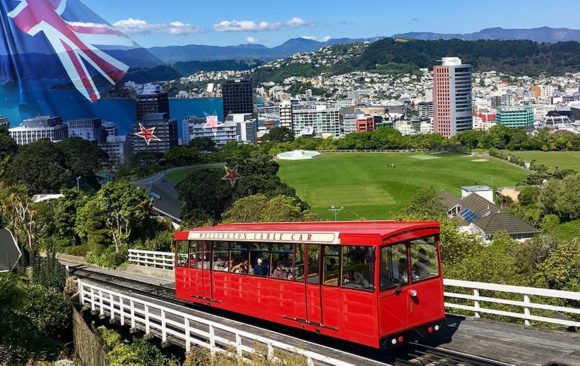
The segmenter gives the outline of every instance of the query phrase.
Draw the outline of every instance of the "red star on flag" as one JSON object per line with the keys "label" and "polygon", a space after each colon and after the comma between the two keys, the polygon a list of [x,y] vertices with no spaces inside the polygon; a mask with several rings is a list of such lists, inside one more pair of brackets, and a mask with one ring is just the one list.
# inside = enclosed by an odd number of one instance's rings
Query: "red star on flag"
{"label": "red star on flag", "polygon": [[207,116],[206,117],[206,124],[202,127],[205,128],[211,128],[215,137],[217,134],[217,130],[219,123],[218,124],[218,119],[216,115],[209,115]]}
{"label": "red star on flag", "polygon": [[237,180],[239,180],[241,177],[237,170],[238,168],[236,167],[231,169],[227,167],[224,167],[226,171],[226,175],[221,179],[224,180],[228,180],[230,183],[232,187],[234,187]]}
{"label": "red star on flag", "polygon": [[162,141],[154,134],[156,126],[149,129],[145,127],[140,123],[139,122],[140,131],[136,133],[135,134],[135,135],[143,138],[149,147],[150,142],[153,140],[158,141]]}

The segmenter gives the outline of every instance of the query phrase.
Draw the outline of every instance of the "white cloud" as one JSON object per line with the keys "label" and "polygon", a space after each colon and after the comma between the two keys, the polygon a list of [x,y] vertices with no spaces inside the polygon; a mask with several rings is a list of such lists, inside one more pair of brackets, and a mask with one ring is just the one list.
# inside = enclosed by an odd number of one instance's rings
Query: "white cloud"
{"label": "white cloud", "polygon": [[246,42],[249,44],[255,44],[259,43],[259,40],[257,38],[253,37],[252,38],[251,36],[246,38]]}
{"label": "white cloud", "polygon": [[144,20],[129,18],[130,19],[119,20],[112,25],[123,33],[130,34],[160,33],[174,35],[185,35],[203,32],[204,30],[191,24],[175,21],[168,24],[159,23],[157,24],[151,24]]}
{"label": "white cloud", "polygon": [[322,42],[326,42],[332,38],[331,36],[327,36],[319,37],[309,35],[305,35],[300,38]]}
{"label": "white cloud", "polygon": [[286,22],[271,22],[263,21],[259,22],[248,20],[244,20],[240,21],[236,20],[225,20],[214,25],[214,30],[221,32],[228,32],[271,31],[286,28],[295,28],[307,26],[310,24],[299,17],[295,17]]}

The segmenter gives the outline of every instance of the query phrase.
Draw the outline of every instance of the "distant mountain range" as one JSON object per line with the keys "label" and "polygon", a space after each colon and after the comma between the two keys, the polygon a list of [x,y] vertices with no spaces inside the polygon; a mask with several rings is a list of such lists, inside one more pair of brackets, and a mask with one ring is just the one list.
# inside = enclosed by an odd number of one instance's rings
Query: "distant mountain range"
{"label": "distant mountain range", "polygon": [[[147,49],[150,53],[164,63],[172,65],[178,62],[197,61],[240,60],[254,60],[267,61],[289,57],[296,53],[316,51],[324,47],[340,44],[347,44],[366,41],[373,42],[381,38],[358,39],[351,39],[347,38],[333,39],[324,42],[303,38],[291,39],[278,46],[270,48],[263,45],[255,44],[246,44],[234,46],[219,46],[197,45],[155,47]],[[145,67],[150,66],[150,58],[143,62],[139,61],[143,59],[142,50],[137,49],[133,50],[115,51],[124,53],[119,57],[134,67]]]}
{"label": "distant mountain range", "polygon": [[393,35],[393,37],[408,38],[424,40],[444,40],[457,39],[469,41],[480,40],[528,40],[540,43],[552,43],[570,41],[575,41],[580,42],[580,30],[564,28],[556,28],[544,27],[529,29],[507,29],[497,27],[484,29],[478,32],[459,34],[451,34],[424,32],[413,32]]}
{"label": "distant mountain range", "polygon": [[[167,64],[172,65],[178,62],[197,61],[238,60],[253,60],[268,61],[276,59],[289,57],[296,53],[317,51],[321,48],[338,44],[347,44],[366,41],[373,42],[386,37],[376,37],[372,38],[359,38],[355,39],[347,38],[331,39],[324,42],[303,38],[291,39],[280,45],[271,48],[258,44],[245,44],[234,46],[219,46],[197,45],[154,47],[147,50],[160,61]],[[393,35],[392,37],[409,38],[424,40],[441,40],[457,39],[470,41],[475,40],[528,40],[540,43],[553,43],[567,41],[575,41],[580,42],[580,30],[564,28],[555,28],[545,27],[529,29],[506,29],[497,27],[489,28],[474,33],[456,34],[449,34],[425,32],[412,32]],[[143,50],[124,50],[121,58],[134,67],[150,67],[152,59],[143,57]]]}

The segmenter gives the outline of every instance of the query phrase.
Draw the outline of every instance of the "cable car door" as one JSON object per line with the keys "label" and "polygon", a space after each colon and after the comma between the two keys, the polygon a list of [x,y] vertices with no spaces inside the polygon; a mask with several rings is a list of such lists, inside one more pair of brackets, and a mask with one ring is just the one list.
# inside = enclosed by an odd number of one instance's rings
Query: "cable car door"
{"label": "cable car door", "polygon": [[321,246],[316,244],[307,244],[305,251],[305,279],[306,283],[305,287],[306,295],[306,319],[308,323],[315,325],[320,325],[322,322],[322,301],[320,279],[320,260],[319,262]]}

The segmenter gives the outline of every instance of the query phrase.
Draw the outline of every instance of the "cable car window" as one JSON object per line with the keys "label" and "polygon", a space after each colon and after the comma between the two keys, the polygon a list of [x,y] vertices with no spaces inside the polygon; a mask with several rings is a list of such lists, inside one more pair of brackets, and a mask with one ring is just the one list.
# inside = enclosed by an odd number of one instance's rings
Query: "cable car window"
{"label": "cable car window", "polygon": [[191,241],[190,243],[189,256],[189,266],[192,268],[196,268],[200,269],[202,268],[203,260],[203,253],[202,242],[198,241]]}
{"label": "cable car window", "polygon": [[270,273],[272,278],[281,279],[290,279],[293,277],[291,275],[293,251],[293,244],[272,244],[271,251],[271,271]]}
{"label": "cable car window", "polygon": [[407,244],[401,244],[393,245],[381,248],[381,254],[380,271],[379,275],[380,279],[380,290],[384,291],[391,288],[408,284],[408,277],[409,279],[408,271]]}
{"label": "cable car window", "polygon": [[231,272],[241,274],[248,274],[249,267],[249,263],[248,258],[249,257],[248,250],[248,244],[242,243],[231,243],[230,252],[230,256]]}
{"label": "cable car window", "polygon": [[434,236],[411,241],[410,243],[411,261],[412,265],[411,269],[412,279],[414,282],[433,277],[438,276],[439,272],[437,256],[436,241]]}
{"label": "cable car window", "polygon": [[292,269],[292,273],[293,273],[292,277],[295,281],[302,282],[304,281],[304,254],[305,248],[304,244],[297,244],[293,247],[295,248],[294,255],[294,265]]}
{"label": "cable car window", "polygon": [[255,276],[268,276],[270,269],[270,244],[259,243],[255,244],[250,244],[250,263],[249,274]]}
{"label": "cable car window", "polygon": [[176,242],[176,266],[179,267],[187,267],[189,266],[188,261],[189,257],[188,253],[189,249],[189,243],[186,241],[180,241]]}
{"label": "cable car window", "polygon": [[340,270],[340,245],[328,245],[324,247],[324,256],[323,275],[324,277],[323,284],[329,286],[339,286]]}
{"label": "cable car window", "polygon": [[343,246],[342,279],[342,287],[347,288],[351,288],[367,290],[374,290],[374,247],[364,246]]}
{"label": "cable car window", "polygon": [[212,270],[219,271],[228,272],[231,267],[230,265],[229,252],[229,242],[212,242],[213,255]]}
{"label": "cable car window", "polygon": [[320,280],[319,256],[320,249],[320,245],[312,244],[308,244],[308,274],[307,283],[312,284],[319,284]]}

